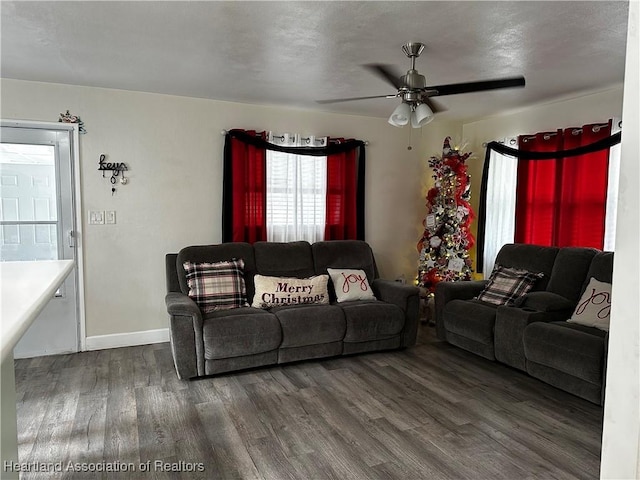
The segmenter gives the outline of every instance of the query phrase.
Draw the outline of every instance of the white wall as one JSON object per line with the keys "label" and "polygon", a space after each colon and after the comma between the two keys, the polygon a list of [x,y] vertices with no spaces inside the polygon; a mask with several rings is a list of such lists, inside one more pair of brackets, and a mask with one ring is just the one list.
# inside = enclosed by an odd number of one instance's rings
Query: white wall
{"label": "white wall", "polygon": [[623,124],[621,152],[621,171],[615,251],[610,335],[605,406],[601,469],[601,479],[640,479],[640,303],[639,299],[640,283],[640,196],[638,185],[640,178],[639,160],[640,156],[640,143],[637,136],[640,131],[639,107],[640,103],[640,39],[639,35],[640,19],[640,2],[630,2],[624,91]]}
{"label": "white wall", "polygon": [[[86,303],[86,332],[89,337],[166,328],[164,255],[189,245],[221,242],[221,230],[223,129],[238,128],[297,132],[308,134],[352,137],[368,141],[366,176],[366,238],[374,249],[382,276],[393,279],[403,273],[409,280],[415,276],[417,261],[416,244],[424,211],[422,186],[426,164],[420,152],[437,150],[445,135],[458,133],[459,125],[431,123],[421,133],[413,130],[414,149],[407,150],[408,130],[391,127],[382,119],[320,113],[164,95],[3,79],[1,83],[1,115],[3,119],[56,121],[60,113],[68,109],[82,118],[88,133],[80,136]],[[118,187],[113,197],[110,183],[97,169],[99,156],[103,152],[111,162],[126,162],[129,184]],[[116,210],[117,225],[87,225],[87,210]]]}

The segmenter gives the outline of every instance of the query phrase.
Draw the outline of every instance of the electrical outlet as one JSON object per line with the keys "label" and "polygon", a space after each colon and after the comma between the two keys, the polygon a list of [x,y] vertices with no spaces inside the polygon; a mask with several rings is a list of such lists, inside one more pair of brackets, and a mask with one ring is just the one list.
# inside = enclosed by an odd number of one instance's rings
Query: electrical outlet
{"label": "electrical outlet", "polygon": [[106,224],[116,224],[116,212],[114,211],[106,211],[105,220],[106,218]]}
{"label": "electrical outlet", "polygon": [[89,225],[101,225],[105,224],[105,212],[103,211],[89,211],[88,214],[88,221]]}

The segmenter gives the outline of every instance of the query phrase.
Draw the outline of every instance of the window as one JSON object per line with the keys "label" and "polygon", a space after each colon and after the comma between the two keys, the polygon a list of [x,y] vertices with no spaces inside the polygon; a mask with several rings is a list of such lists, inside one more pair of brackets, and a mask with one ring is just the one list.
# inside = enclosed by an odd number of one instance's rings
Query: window
{"label": "window", "polygon": [[54,145],[41,145],[2,143],[0,147],[0,175],[1,179],[0,212],[0,261],[37,260],[51,260],[59,258],[59,246],[60,222],[58,216],[57,193],[57,177]]}
{"label": "window", "polygon": [[[327,171],[327,156],[311,156],[272,150],[266,150],[266,218],[267,240],[281,242],[305,240],[311,243],[324,239],[326,216]],[[317,138],[313,137],[303,138],[299,135],[283,134],[279,136],[270,131],[266,140],[275,145],[293,147],[322,147],[327,145],[327,138]]]}
{"label": "window", "polygon": [[311,242],[323,240],[364,239],[364,199],[365,143],[355,139],[302,138],[298,135],[275,135],[271,133],[234,129],[226,132],[224,160],[223,205],[223,242],[285,241],[304,240]]}
{"label": "window", "polygon": [[326,212],[326,186],[327,156],[314,157],[267,150],[266,161],[266,180],[267,184],[266,195],[267,202],[266,215],[267,240],[282,242],[301,240],[305,240],[311,243],[324,239]]}
{"label": "window", "polygon": [[[484,272],[486,277],[490,274],[496,254],[505,243],[514,242],[561,246],[587,246],[613,251],[615,239],[615,224],[620,158],[620,148],[614,135],[620,131],[619,118],[604,124],[597,124],[519,137],[523,144],[519,150],[505,147],[496,142],[489,144],[484,173],[478,232],[478,271]],[[580,149],[572,155],[561,154],[574,149]],[[510,139],[509,145],[515,145],[515,139]]]}
{"label": "window", "polygon": [[[610,123],[601,123],[519,137],[519,149],[523,152],[536,154],[545,153],[552,157],[541,160],[534,158],[520,158],[518,164],[518,183],[517,188],[515,238],[516,242],[563,247],[572,246],[603,248],[605,232],[605,213],[608,183],[609,148],[605,147],[589,152],[578,150],[608,139],[611,135]],[[576,151],[573,155],[554,156],[556,152],[565,152]]]}

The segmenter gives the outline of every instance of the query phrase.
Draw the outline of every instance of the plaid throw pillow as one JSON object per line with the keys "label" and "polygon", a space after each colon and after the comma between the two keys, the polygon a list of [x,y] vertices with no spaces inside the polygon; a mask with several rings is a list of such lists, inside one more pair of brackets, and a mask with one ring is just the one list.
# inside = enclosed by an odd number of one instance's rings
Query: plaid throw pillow
{"label": "plaid throw pillow", "polygon": [[188,295],[194,300],[204,314],[214,311],[248,306],[243,272],[244,266],[244,260],[235,260],[212,263],[195,263],[187,262],[183,264],[189,289]]}
{"label": "plaid throw pillow", "polygon": [[489,278],[489,282],[477,298],[479,300],[497,305],[513,304],[514,300],[524,295],[532,289],[536,281],[543,277],[543,273],[532,273],[527,271],[496,265]]}

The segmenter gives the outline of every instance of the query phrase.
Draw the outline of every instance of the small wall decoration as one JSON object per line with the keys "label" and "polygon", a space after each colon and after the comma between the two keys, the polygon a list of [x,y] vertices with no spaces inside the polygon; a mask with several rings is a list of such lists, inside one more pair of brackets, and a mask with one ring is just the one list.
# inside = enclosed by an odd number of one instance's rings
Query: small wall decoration
{"label": "small wall decoration", "polygon": [[426,204],[428,212],[423,223],[425,229],[422,237],[418,243],[417,248],[420,253],[418,272],[418,286],[423,287],[427,296],[432,295],[438,282],[447,281],[470,280],[472,272],[469,252],[475,241],[469,227],[474,215],[470,202],[470,177],[467,173],[466,161],[472,153],[461,153],[462,147],[452,146],[450,137],[446,137],[443,144],[442,156],[432,156],[427,163],[433,170],[433,178],[436,184],[427,193]]}
{"label": "small wall decoration", "polygon": [[125,177],[124,173],[128,168],[124,162],[114,163],[110,162],[106,162],[106,154],[101,154],[99,158],[99,166],[98,170],[102,172],[103,178],[105,178],[105,171],[111,171],[110,181],[112,188],[112,195],[114,195],[116,191],[115,185],[118,181],[117,177],[120,177],[119,181],[122,185],[126,185],[128,183],[128,179]]}
{"label": "small wall decoration", "polygon": [[62,123],[73,123],[78,124],[78,130],[80,134],[86,134],[87,132],[84,127],[84,123],[79,116],[71,114],[69,110],[67,110],[66,113],[60,113],[59,119],[58,121]]}

